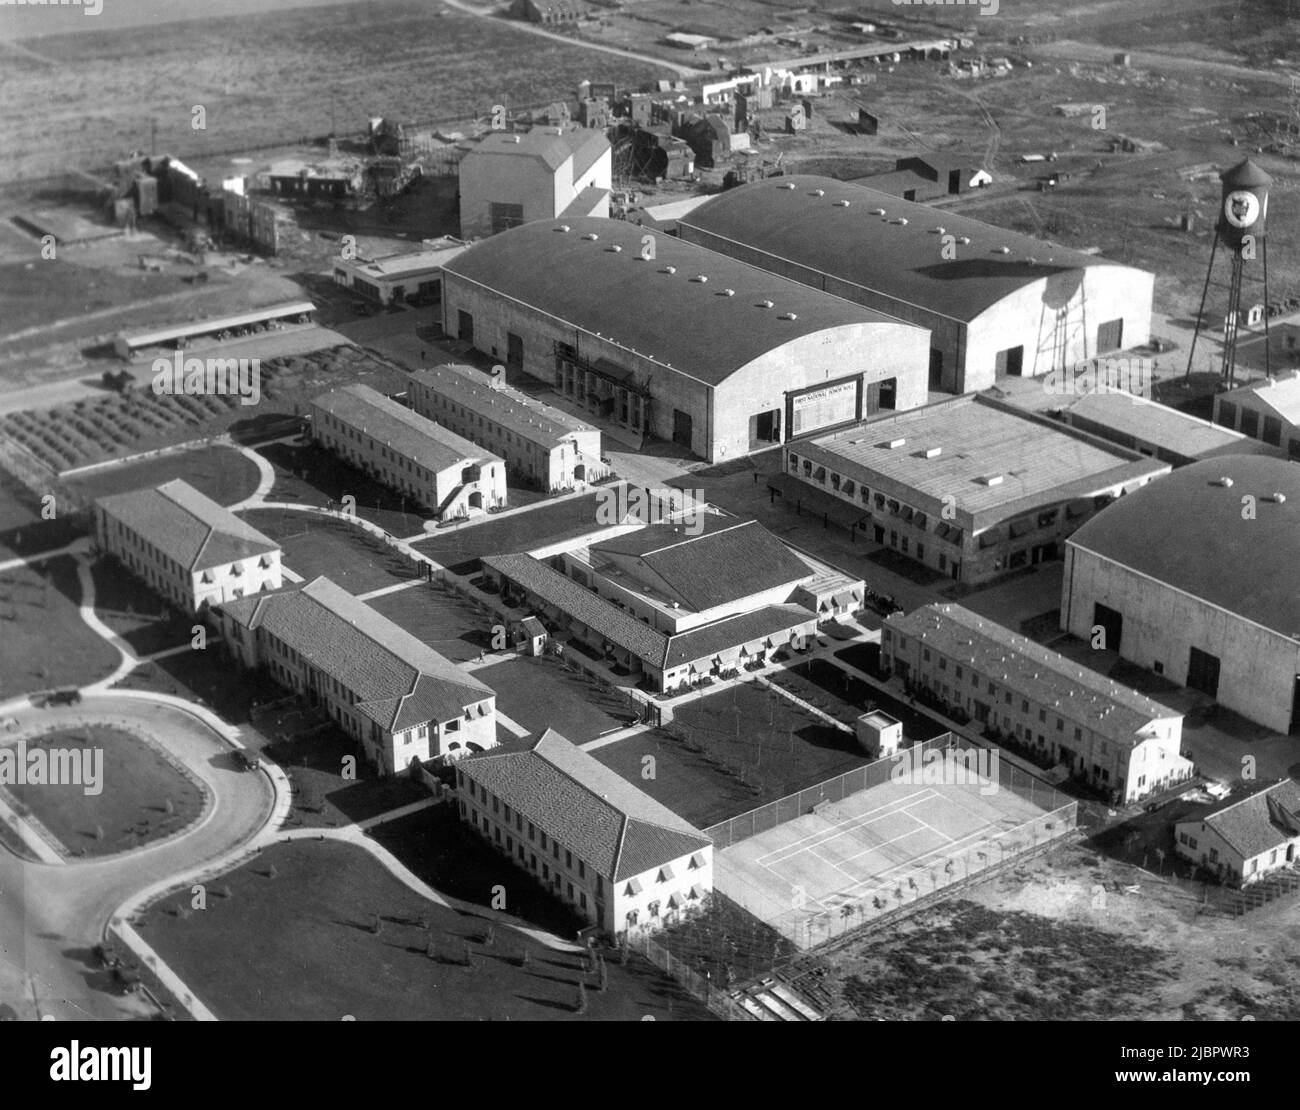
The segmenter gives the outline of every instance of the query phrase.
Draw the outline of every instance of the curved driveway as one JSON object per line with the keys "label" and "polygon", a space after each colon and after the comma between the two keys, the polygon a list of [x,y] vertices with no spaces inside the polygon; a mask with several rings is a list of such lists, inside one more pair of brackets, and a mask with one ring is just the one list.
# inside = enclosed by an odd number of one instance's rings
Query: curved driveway
{"label": "curved driveway", "polygon": [[25,862],[0,851],[0,953],[8,969],[23,968],[29,982],[19,1010],[31,1013],[33,994],[39,1015],[65,1019],[121,1019],[147,1011],[144,1001],[107,991],[107,975],[89,963],[89,949],[103,938],[104,928],[119,906],[158,881],[185,874],[237,851],[268,825],[277,801],[266,776],[235,770],[231,744],[208,721],[168,699],[128,692],[87,696],[79,706],[64,709],[19,711],[20,726],[66,719],[71,723],[88,719],[125,723],[147,730],[164,742],[169,752],[207,787],[211,803],[197,824],[174,837],[112,858],[72,860],[60,866]]}

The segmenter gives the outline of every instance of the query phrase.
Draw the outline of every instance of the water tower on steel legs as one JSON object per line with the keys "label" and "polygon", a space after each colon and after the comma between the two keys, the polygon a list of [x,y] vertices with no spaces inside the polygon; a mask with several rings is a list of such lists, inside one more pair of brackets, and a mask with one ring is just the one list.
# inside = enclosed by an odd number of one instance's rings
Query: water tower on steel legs
{"label": "water tower on steel legs", "polygon": [[1266,373],[1271,377],[1268,340],[1268,276],[1266,222],[1271,177],[1248,158],[1221,174],[1221,200],[1209,264],[1189,356],[1187,375],[1191,373],[1196,342],[1205,326],[1205,307],[1220,243],[1230,254],[1230,268],[1221,371],[1222,388],[1232,388],[1235,384],[1238,329],[1245,318],[1242,312],[1243,282],[1262,280],[1263,288]]}

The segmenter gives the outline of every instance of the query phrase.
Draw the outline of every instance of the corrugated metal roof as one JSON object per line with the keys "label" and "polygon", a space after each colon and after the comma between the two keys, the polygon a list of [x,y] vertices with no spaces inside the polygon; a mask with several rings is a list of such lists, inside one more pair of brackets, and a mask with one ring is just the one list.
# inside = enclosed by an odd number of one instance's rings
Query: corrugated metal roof
{"label": "corrugated metal roof", "polygon": [[644,229],[619,220],[583,219],[533,221],[481,241],[447,264],[444,271],[453,282],[458,275],[505,297],[708,384],[717,385],[754,360],[790,342],[841,327],[872,328],[880,345],[889,345],[892,335],[922,331],[883,314],[817,291],[667,235],[656,235],[654,260],[642,258]]}
{"label": "corrugated metal roof", "polygon": [[[1297,556],[1300,551],[1300,465],[1286,460],[1259,456],[1227,455],[1190,464],[1110,505],[1066,540],[1069,545],[1092,552],[1300,642],[1300,575],[1297,571]],[[1243,519],[1243,497],[1253,497],[1254,519]],[[1220,484],[1220,478],[1229,478],[1231,485]],[[1272,500],[1280,492],[1285,501]]]}
{"label": "corrugated metal roof", "polygon": [[[770,178],[721,193],[679,221],[685,239],[693,227],[812,270],[956,320],[971,321],[1004,298],[1045,277],[1077,281],[1084,267],[1118,264],[982,222],[946,209],[942,211],[864,186],[818,176],[800,175]],[[939,249],[938,227],[957,239],[956,258],[944,259]],[[872,211],[884,208],[884,217]]]}

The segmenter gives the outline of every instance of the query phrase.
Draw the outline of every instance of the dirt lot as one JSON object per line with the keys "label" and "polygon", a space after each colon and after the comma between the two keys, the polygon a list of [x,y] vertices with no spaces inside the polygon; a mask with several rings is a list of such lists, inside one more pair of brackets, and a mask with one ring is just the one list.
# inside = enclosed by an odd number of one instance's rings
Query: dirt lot
{"label": "dirt lot", "polygon": [[1040,859],[1001,878],[971,889],[966,898],[912,917],[891,931],[861,938],[828,953],[842,1005],[840,1016],[889,1019],[1044,1020],[1132,1019],[1153,1020],[1294,1020],[1300,1015],[1300,913],[1295,896],[1239,918],[1199,914],[1196,894],[1134,867],[1095,854],[1085,846],[1063,849],[1054,860]]}

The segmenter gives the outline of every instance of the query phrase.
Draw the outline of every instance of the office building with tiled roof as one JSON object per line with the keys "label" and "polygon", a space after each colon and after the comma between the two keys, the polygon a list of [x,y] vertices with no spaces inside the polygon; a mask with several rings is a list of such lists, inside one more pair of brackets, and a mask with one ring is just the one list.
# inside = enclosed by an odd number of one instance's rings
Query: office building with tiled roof
{"label": "office building with tiled roof", "polygon": [[1175,824],[1176,853],[1229,883],[1247,885],[1282,869],[1294,869],[1300,849],[1300,785],[1289,779],[1251,788],[1248,793],[1230,795],[1202,812],[1189,815]]}
{"label": "office building with tiled roof", "polygon": [[582,918],[610,936],[649,931],[673,922],[702,906],[713,890],[712,842],[702,832],[550,728],[534,739],[513,742],[457,763],[457,804],[462,819]]}
{"label": "office building with tiled roof", "polygon": [[476,244],[445,267],[442,325],[447,334],[547,384],[579,410],[587,412],[636,446],[646,437],[673,442],[712,462],[735,458],[790,438],[892,409],[905,410],[926,402],[927,330],[665,234],[654,234],[621,220],[565,218],[528,223]]}
{"label": "office building with tiled roof", "polygon": [[439,521],[476,515],[507,504],[506,465],[502,458],[365,385],[353,384],[316,396],[311,405],[312,436],[317,444],[426,508]]}
{"label": "office building with tiled roof", "polygon": [[272,540],[182,480],[178,479],[153,487],[100,498],[94,506],[95,534],[99,547],[116,558],[176,608],[196,613],[206,607],[281,586],[281,550]]}
{"label": "office building with tiled roof", "polygon": [[215,611],[223,638],[243,667],[264,667],[277,681],[329,715],[350,736],[362,745],[368,759],[385,775],[403,770],[414,760],[453,759],[496,746],[495,694],[490,688],[327,578],[320,577],[303,586],[229,602]]}
{"label": "office building with tiled roof", "polygon": [[627,671],[643,673],[653,690],[670,691],[765,664],[777,650],[804,648],[820,622],[860,609],[865,592],[863,581],[800,556],[755,522],[707,517],[708,527],[694,536],[673,525],[655,525],[616,534],[548,555],[546,562],[524,553],[483,558],[485,575],[509,596],[533,608],[555,643],[570,637]]}
{"label": "office building with tiled roof", "polygon": [[1071,775],[1125,804],[1191,777],[1193,763],[1181,754],[1182,714],[956,604],[931,604],[907,614],[897,613],[885,619],[881,635],[881,665],[908,683],[923,686],[948,705],[960,708],[976,723],[1016,739],[1067,768]]}
{"label": "office building with tiled roof", "polygon": [[410,398],[414,411],[503,458],[517,480],[550,493],[573,489],[604,479],[611,470],[601,457],[601,433],[595,426],[509,386],[504,379],[508,368],[500,367],[490,376],[468,366],[448,364],[416,371],[411,375]]}
{"label": "office building with tiled roof", "polygon": [[988,388],[1007,376],[1042,376],[1109,352],[1144,345],[1150,337],[1154,274],[995,226],[947,209],[940,210],[881,191],[820,176],[774,177],[720,193],[678,220],[678,233],[683,239],[927,329],[930,333],[929,388],[959,394]]}
{"label": "office building with tiled roof", "polygon": [[1203,694],[1227,708],[1278,733],[1300,732],[1300,465],[1267,456],[1228,455],[1195,462],[1110,505],[1067,539],[1061,605],[1061,627],[1087,641],[1104,637],[1104,646],[1130,661]]}
{"label": "office building with tiled roof", "polygon": [[950,399],[792,444],[784,448],[786,496],[798,498],[800,485],[811,487],[842,512],[845,526],[865,532],[870,539],[958,581],[978,584],[1011,570],[1061,558],[1061,542],[1103,506],[1170,470],[1171,465],[1078,431],[1052,420],[980,394]]}

